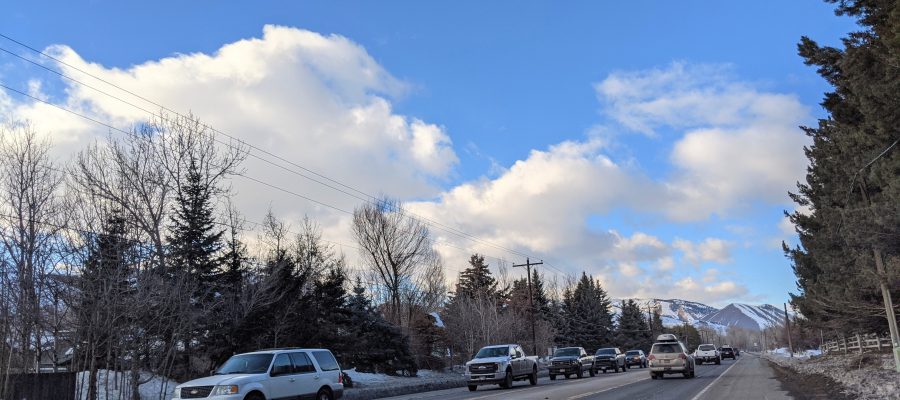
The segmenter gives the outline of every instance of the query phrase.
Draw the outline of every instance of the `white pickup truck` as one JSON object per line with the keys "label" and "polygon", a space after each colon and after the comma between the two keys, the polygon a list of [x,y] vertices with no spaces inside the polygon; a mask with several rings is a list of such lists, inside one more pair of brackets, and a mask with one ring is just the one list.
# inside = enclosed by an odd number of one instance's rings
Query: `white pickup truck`
{"label": "white pickup truck", "polygon": [[715,362],[715,364],[720,365],[721,363],[721,358],[720,354],[715,345],[711,344],[701,344],[695,351],[693,356],[696,364],[702,364],[708,362]]}
{"label": "white pickup truck", "polygon": [[526,357],[520,346],[515,344],[486,346],[478,351],[474,358],[466,363],[466,378],[469,391],[475,391],[479,385],[492,384],[498,384],[503,388],[510,388],[515,380],[528,380],[531,385],[537,385],[537,362],[536,357]]}

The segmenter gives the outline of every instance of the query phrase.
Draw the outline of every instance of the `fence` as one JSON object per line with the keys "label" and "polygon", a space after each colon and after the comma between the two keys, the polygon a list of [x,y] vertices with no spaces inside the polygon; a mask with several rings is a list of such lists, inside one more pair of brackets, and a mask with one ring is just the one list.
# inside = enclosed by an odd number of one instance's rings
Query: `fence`
{"label": "fence", "polygon": [[[60,373],[22,374],[12,374],[5,377],[7,380],[5,390],[0,396],[0,400],[38,400],[42,399],[65,400],[74,400],[76,388],[76,372]],[[2,387],[2,381],[4,377],[0,374],[0,387]]]}
{"label": "fence", "polygon": [[822,346],[822,350],[826,353],[835,352],[844,352],[842,353],[855,352],[861,353],[865,350],[889,350],[893,347],[890,337],[884,337],[873,334],[860,335],[858,334],[850,338],[844,337],[840,339],[827,342]]}

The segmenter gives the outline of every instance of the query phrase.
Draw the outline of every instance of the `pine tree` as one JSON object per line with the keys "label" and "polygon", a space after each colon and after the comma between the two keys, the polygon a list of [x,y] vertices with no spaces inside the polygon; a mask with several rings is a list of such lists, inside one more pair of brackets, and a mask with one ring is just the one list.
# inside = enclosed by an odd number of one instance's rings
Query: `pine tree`
{"label": "pine tree", "polygon": [[564,293],[562,312],[563,310],[562,326],[558,327],[557,343],[561,345],[578,346],[584,347],[591,352],[603,347],[612,345],[613,339],[613,323],[610,308],[611,304],[607,294],[599,282],[595,281],[584,272],[573,290],[567,288]]}
{"label": "pine tree", "polygon": [[500,291],[498,287],[498,283],[491,273],[483,255],[474,254],[470,257],[469,264],[470,266],[461,272],[456,286],[455,296],[464,296],[470,298],[474,298],[480,295],[491,297],[498,295]]}
{"label": "pine tree", "polygon": [[[897,172],[900,168],[900,152],[894,145],[900,120],[900,68],[896,61],[900,52],[900,7],[896,1],[849,0],[837,2],[837,13],[857,18],[862,31],[852,33],[843,41],[843,49],[821,46],[805,36],[797,48],[807,64],[816,66],[820,75],[835,89],[826,95],[822,104],[830,115],[815,126],[802,128],[813,141],[805,151],[810,163],[805,181],[791,197],[799,206],[810,210],[789,214],[799,233],[800,245],[793,248],[783,246],[796,275],[799,294],[792,295],[792,302],[811,324],[840,331],[883,331],[886,326],[878,281],[897,275],[896,268],[884,277],[875,272],[875,251],[883,254],[887,266],[900,255],[900,243],[893,239],[900,235],[900,189]],[[895,299],[900,293],[900,286],[894,285],[891,294]]]}
{"label": "pine tree", "polygon": [[626,350],[637,349],[641,349],[647,351],[652,343],[648,324],[645,317],[637,303],[630,299],[622,302],[621,309],[616,328],[615,339],[616,344]]}

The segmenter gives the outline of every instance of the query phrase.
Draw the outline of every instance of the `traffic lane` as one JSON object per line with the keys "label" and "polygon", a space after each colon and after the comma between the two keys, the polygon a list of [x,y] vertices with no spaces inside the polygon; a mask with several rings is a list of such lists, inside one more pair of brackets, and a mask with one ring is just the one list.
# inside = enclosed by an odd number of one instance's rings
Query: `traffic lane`
{"label": "traffic lane", "polygon": [[593,378],[586,374],[584,378],[578,379],[570,379],[558,378],[554,382],[546,378],[541,378],[536,386],[529,385],[527,381],[516,381],[511,389],[503,389],[495,385],[479,386],[477,392],[469,392],[467,388],[460,388],[418,393],[387,398],[382,400],[481,400],[524,399],[547,400],[566,399],[586,393],[590,393],[626,385],[643,380],[649,380],[649,373],[647,369],[632,368],[627,372],[600,374]]}
{"label": "traffic lane", "polygon": [[667,375],[662,379],[653,380],[649,379],[649,372],[646,373],[647,379],[636,382],[610,390],[585,393],[577,396],[567,398],[571,400],[614,399],[623,399],[635,400],[642,399],[665,400],[693,400],[706,387],[721,376],[730,368],[740,362],[723,361],[721,365],[704,364],[696,366],[696,377],[689,379],[679,375]]}
{"label": "traffic lane", "polygon": [[753,399],[784,400],[793,398],[787,391],[783,390],[781,384],[769,362],[754,355],[744,354],[744,362],[737,365],[724,376],[706,388],[704,392],[697,396],[696,400],[748,400]]}

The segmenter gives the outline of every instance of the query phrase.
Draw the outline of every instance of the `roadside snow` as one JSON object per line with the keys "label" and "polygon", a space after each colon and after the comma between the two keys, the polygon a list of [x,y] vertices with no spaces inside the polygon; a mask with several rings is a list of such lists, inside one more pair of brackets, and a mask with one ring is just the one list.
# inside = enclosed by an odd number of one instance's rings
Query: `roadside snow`
{"label": "roadside snow", "polygon": [[[131,398],[131,383],[130,374],[105,370],[98,370],[97,379],[97,400],[118,400]],[[172,398],[177,382],[142,372],[141,380],[149,379],[147,383],[140,384],[139,389],[141,400],[164,400]],[[84,400],[88,399],[88,385],[89,375],[87,371],[77,373],[76,398]]]}
{"label": "roadside snow", "polygon": [[391,376],[384,374],[357,372],[355,368],[345,371],[353,381],[354,387],[346,389],[344,393],[346,400],[363,400],[436,390],[465,386],[465,377],[459,373],[451,373],[427,370],[418,371],[417,377],[411,377]]}
{"label": "roadside snow", "polygon": [[900,399],[900,373],[894,371],[893,359],[891,354],[831,354],[822,356],[819,350],[808,350],[797,354],[791,359],[787,349],[778,349],[767,353],[764,357],[782,366],[803,374],[818,374],[826,376],[845,387],[844,392],[862,400]]}

